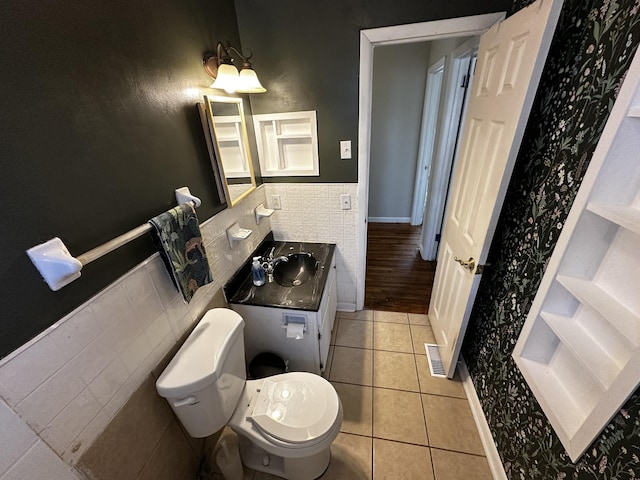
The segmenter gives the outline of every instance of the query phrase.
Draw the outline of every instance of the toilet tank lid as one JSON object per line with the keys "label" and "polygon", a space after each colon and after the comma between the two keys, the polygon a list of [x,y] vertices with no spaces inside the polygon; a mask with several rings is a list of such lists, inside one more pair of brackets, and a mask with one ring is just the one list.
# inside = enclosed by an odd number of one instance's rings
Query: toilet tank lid
{"label": "toilet tank lid", "polygon": [[188,396],[216,382],[221,373],[220,370],[228,353],[236,338],[242,334],[244,323],[241,316],[237,312],[223,308],[216,308],[208,311],[192,332],[158,379],[156,383],[156,388],[159,394],[166,398],[175,398]]}

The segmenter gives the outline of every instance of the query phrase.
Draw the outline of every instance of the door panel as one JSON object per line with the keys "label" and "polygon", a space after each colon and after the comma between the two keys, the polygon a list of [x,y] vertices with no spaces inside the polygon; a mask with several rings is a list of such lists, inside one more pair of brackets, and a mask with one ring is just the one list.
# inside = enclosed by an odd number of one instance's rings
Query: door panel
{"label": "door panel", "polygon": [[429,315],[447,376],[453,376],[464,333],[480,280],[475,267],[461,266],[460,261],[474,260],[475,264],[485,263],[492,238],[535,93],[562,4],[561,0],[540,0],[494,26],[481,37],[475,76],[461,143],[461,155],[454,172],[449,206],[446,214]]}

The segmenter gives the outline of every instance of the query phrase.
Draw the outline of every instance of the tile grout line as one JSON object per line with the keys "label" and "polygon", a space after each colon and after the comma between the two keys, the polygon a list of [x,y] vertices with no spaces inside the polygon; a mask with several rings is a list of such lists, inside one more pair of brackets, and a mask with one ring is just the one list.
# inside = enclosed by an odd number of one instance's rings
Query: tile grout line
{"label": "tile grout line", "polygon": [[[374,372],[375,364],[375,355],[376,354],[372,353],[371,366],[371,410],[372,414],[371,415],[371,479],[375,478],[374,477],[375,460],[374,455],[374,440],[373,440],[375,433],[374,429],[375,423],[375,395],[374,388],[373,384],[375,383],[375,370]],[[372,345],[372,350],[375,351],[375,331],[372,325],[372,337],[371,341]]]}
{"label": "tile grout line", "polygon": [[431,443],[429,435],[425,410],[425,407],[422,396],[422,386],[420,382],[420,377],[418,371],[416,359],[415,345],[413,339],[413,332],[410,325],[409,330],[412,348],[414,354],[413,357],[415,371],[418,381],[418,387],[420,391],[419,396],[420,404],[423,417],[423,421],[425,429],[425,433],[427,438],[427,443],[429,450],[429,458],[431,463],[431,467],[432,473],[434,480],[436,480],[436,476],[432,453],[431,448]]}
{"label": "tile grout line", "polygon": [[444,451],[457,454],[473,456],[474,457],[487,459],[486,455],[481,455],[474,453],[457,450],[453,450],[448,448],[436,447],[430,447],[432,446],[428,447],[433,450],[437,450]]}
{"label": "tile grout line", "polygon": [[432,475],[434,480],[437,480],[436,475],[432,449],[433,448],[429,447],[429,459],[430,457]]}
{"label": "tile grout line", "polygon": [[371,436],[360,433],[350,432],[345,432],[341,431],[340,433],[366,438],[376,439],[406,445],[416,446],[418,447],[427,448],[431,450],[437,450],[444,451],[457,454],[473,456],[479,458],[485,458],[486,460],[486,455],[482,455],[475,453],[468,452],[460,450],[455,450],[448,448],[439,447],[400,440],[382,437],[373,435]]}
{"label": "tile grout line", "polygon": [[420,403],[422,408],[423,416],[423,421],[425,426],[425,430],[427,435],[427,441],[429,444],[429,437],[427,424],[424,405],[422,401],[422,387],[420,383],[420,378],[417,369],[417,363],[415,357],[416,354],[413,339],[413,333],[410,327],[409,331],[413,353],[413,358],[415,371],[418,381],[418,387],[420,391],[419,393],[420,399]]}

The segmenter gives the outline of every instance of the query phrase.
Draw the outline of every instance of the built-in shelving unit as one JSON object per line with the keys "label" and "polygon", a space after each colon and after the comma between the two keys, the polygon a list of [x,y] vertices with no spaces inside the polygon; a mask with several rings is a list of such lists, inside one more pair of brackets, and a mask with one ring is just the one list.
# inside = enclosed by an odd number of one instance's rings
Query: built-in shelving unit
{"label": "built-in shelving unit", "polygon": [[253,119],[261,171],[262,176],[292,176],[319,175],[316,111],[303,111],[272,114],[253,115]]}
{"label": "built-in shelving unit", "polygon": [[640,241],[640,56],[636,55],[614,106],[550,261],[513,354],[515,361],[573,461],[577,460],[640,384]]}

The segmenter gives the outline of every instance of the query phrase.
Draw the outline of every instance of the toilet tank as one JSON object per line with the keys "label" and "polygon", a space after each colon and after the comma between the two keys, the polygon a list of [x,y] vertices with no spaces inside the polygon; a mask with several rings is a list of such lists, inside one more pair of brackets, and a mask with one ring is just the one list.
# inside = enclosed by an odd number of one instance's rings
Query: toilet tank
{"label": "toilet tank", "polygon": [[157,380],[156,387],[159,394],[166,399],[189,434],[196,438],[208,436],[222,428],[232,416],[244,388],[246,377],[244,353],[243,320],[239,314],[229,309],[219,308],[208,311],[193,331]]}

